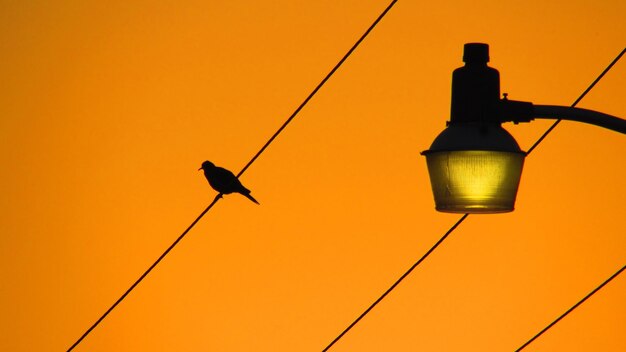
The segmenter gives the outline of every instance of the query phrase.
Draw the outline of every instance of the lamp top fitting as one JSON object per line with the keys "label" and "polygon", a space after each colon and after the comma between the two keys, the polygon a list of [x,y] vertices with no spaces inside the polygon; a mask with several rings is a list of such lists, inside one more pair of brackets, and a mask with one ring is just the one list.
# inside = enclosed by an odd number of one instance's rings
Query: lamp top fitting
{"label": "lamp top fitting", "polygon": [[479,63],[486,64],[489,60],[489,48],[488,44],[482,43],[466,43],[464,46],[463,62],[468,63]]}

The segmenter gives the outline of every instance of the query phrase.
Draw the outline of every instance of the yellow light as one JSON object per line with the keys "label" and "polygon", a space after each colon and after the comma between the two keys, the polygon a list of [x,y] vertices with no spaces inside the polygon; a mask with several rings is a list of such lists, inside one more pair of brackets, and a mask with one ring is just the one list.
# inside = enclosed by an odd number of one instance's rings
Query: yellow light
{"label": "yellow light", "polygon": [[499,213],[513,211],[525,156],[523,152],[488,151],[480,150],[461,150],[459,151],[447,151],[431,152],[425,155],[427,160],[428,169],[437,210],[442,212],[463,213]]}

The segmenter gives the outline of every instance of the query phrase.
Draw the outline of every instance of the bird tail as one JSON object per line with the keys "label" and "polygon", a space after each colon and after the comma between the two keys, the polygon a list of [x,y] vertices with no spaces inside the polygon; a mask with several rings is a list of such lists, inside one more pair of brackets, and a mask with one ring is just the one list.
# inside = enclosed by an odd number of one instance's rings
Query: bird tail
{"label": "bird tail", "polygon": [[246,193],[242,193],[242,194],[253,202],[259,205],[260,205],[260,204],[255,198],[251,196],[249,191]]}

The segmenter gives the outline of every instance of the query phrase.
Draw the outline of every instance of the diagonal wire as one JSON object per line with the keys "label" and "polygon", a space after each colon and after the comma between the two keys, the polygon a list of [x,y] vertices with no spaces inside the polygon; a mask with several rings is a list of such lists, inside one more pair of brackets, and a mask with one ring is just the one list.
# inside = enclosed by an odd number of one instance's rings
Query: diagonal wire
{"label": "diagonal wire", "polygon": [[[333,340],[322,352],[326,352],[348,332],[394,289],[418,266],[422,263],[424,259],[434,251],[448,236],[454,230],[467,218],[469,214],[465,214],[435,243],[436,244],[414,264],[386,291],[373,303],[356,319]],[[626,51],[626,47],[605,69],[591,84],[575,101],[572,105],[572,108],[585,97],[591,90],[620,59]],[[537,147],[558,124],[561,120],[559,119],[533,144],[526,154],[528,154]]]}
{"label": "diagonal wire", "polygon": [[254,162],[293,119],[300,111],[313,97],[318,91],[349,57],[352,53],[369,34],[391,9],[398,0],[393,0],[383,11],[343,57],[326,76],[314,89],[301,104],[259,151],[244,167],[237,175],[237,178],[244,173],[250,165]]}
{"label": "diagonal wire", "polygon": [[[252,158],[237,175],[238,178],[249,168],[296,116],[349,57],[376,26],[393,6],[398,0],[393,0],[390,4],[376,19],[364,33],[331,70],[304,100],[289,117]],[[161,261],[186,235],[199,221],[217,202],[223,196],[220,192],[209,205],[170,246],[165,251],[129,288],[93,325],[89,327],[86,331],[67,351],[70,352],[84,340],[108,315],[111,311],[125,299],[128,295]]]}
{"label": "diagonal wire", "polygon": [[[570,107],[575,107],[591,90],[618,61],[619,61],[626,51],[625,47],[617,56],[605,69],[590,85],[573,103]],[[558,119],[553,123],[535,143],[531,146],[527,152],[527,155],[531,153],[552,131],[562,120]]]}
{"label": "diagonal wire", "polygon": [[570,313],[592,296],[620,274],[626,269],[626,265],[625,265],[610,277],[588,294],[582,299],[551,323],[534,336],[515,351],[518,352],[522,350],[539,337],[553,326]]}
{"label": "diagonal wire", "polygon": [[[626,267],[625,265],[617,272],[595,289],[589,294],[554,321],[543,329],[519,348],[516,352],[520,351],[544,333],[581,304],[603,287],[622,272]],[[586,95],[615,64],[619,61],[626,51],[626,46],[616,57],[579,97],[572,105],[572,108],[586,96]],[[529,150],[528,154],[553,130],[561,120],[559,119],[549,128]]]}
{"label": "diagonal wire", "polygon": [[418,266],[447,238],[470,214],[464,214],[436,243],[393,284],[373,303],[357,318],[333,340],[327,347],[323,349],[323,352],[327,351],[337,342],[350,330],[363,318],[395,288]]}
{"label": "diagonal wire", "polygon": [[209,205],[188,227],[163,253],[127,290],[94,324],[66,351],[71,351],[82,342],[85,337],[90,334],[92,330],[96,328],[100,323],[118,304],[122,302],[131,291],[152,271],[171,250],[175,247],[196,224],[217,202],[221,198],[221,194],[218,194],[215,198]]}

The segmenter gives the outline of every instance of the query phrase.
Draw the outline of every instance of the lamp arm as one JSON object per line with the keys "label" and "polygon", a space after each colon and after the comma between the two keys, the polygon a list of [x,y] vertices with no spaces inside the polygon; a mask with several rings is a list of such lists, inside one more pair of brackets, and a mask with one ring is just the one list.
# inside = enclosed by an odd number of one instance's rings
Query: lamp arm
{"label": "lamp arm", "polygon": [[626,134],[626,121],[617,117],[599,112],[580,108],[562,106],[546,105],[533,105],[533,110],[532,114],[534,118],[549,119],[559,119],[582,122],[599,126],[621,133]]}
{"label": "lamp arm", "polygon": [[549,105],[536,105],[529,102],[510,100],[506,98],[498,101],[489,112],[486,116],[494,116],[496,122],[500,123],[509,122],[517,123],[530,122],[536,118],[545,119],[558,119],[576,121],[595,125],[626,134],[626,120],[610,115],[596,111],[573,107]]}

